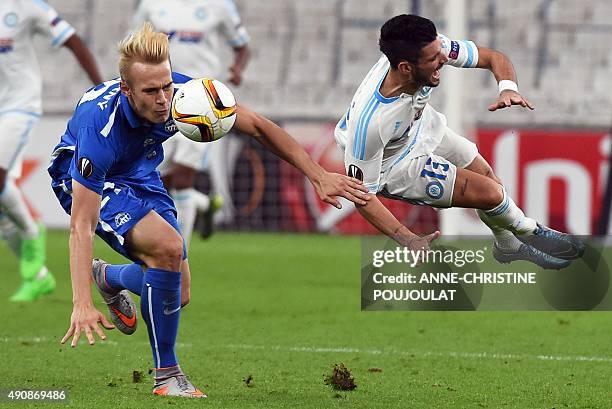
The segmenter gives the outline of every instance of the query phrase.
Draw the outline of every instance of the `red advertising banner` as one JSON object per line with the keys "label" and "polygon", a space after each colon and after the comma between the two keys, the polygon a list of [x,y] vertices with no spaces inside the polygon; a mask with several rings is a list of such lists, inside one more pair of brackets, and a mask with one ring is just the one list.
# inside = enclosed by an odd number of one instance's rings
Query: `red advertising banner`
{"label": "red advertising banner", "polygon": [[606,183],[610,145],[610,135],[605,132],[552,130],[519,130],[481,129],[477,132],[477,143],[481,154],[487,159],[514,199],[527,215],[553,228],[577,234],[590,234],[594,232],[600,216],[602,197]]}

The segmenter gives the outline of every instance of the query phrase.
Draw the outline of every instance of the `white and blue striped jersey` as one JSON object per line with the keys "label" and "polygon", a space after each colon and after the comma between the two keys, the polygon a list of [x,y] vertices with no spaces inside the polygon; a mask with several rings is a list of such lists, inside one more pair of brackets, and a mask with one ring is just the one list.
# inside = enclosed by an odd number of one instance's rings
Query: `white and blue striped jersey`
{"label": "white and blue striped jersey", "polygon": [[230,0],[142,0],[133,19],[133,27],[136,28],[145,21],[150,21],[157,30],[165,32],[169,35],[171,59],[173,70],[195,77],[205,76],[225,80],[227,65],[223,64],[220,58],[220,41],[222,37],[230,47],[239,47],[247,44],[250,39],[248,34],[242,23],[234,3]]}
{"label": "white and blue striped jersey", "polygon": [[75,32],[74,28],[59,16],[57,12],[43,0],[0,0],[0,114],[12,111],[34,114],[40,114],[42,110],[42,79],[33,44],[33,35],[38,34],[48,37],[52,46],[58,48],[66,42]]}
{"label": "white and blue striped jersey", "polygon": [[[115,182],[147,188],[153,191],[160,191],[164,189],[156,169],[163,158],[162,142],[178,132],[171,115],[165,123],[153,124],[138,117],[131,107],[126,96],[120,90],[119,78],[100,84],[86,92],[80,100],[61,140],[54,150],[51,164],[48,170],[55,184],[65,179],[74,179],[92,191],[101,195],[105,184]],[[185,83],[192,78],[173,72],[172,76],[175,86]]]}
{"label": "white and blue striped jersey", "polygon": [[[396,97],[387,98],[381,95],[379,89],[390,68],[389,60],[383,55],[371,69],[357,90],[348,110],[335,128],[335,138],[338,145],[344,152],[344,160],[347,174],[355,176],[359,173],[365,185],[371,193],[377,193],[381,187],[381,175],[396,163],[408,156],[413,157],[433,152],[442,139],[446,131],[446,117],[435,110],[428,104],[433,88],[426,86],[421,87],[414,95],[403,94]],[[458,67],[476,67],[478,60],[478,49],[472,41],[456,41],[439,34],[443,51],[448,57],[448,64]]]}

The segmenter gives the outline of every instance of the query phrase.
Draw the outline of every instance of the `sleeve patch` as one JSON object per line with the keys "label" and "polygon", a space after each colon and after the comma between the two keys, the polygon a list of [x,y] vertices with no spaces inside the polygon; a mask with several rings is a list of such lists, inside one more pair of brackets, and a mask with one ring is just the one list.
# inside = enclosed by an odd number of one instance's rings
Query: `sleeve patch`
{"label": "sleeve patch", "polygon": [[363,181],[363,171],[357,166],[353,164],[350,164],[348,170],[348,176]]}
{"label": "sleeve patch", "polygon": [[90,177],[93,173],[93,165],[91,161],[91,160],[86,157],[81,157],[78,162],[78,169],[80,174],[86,179]]}
{"label": "sleeve patch", "polygon": [[459,53],[460,47],[459,42],[455,41],[451,41],[451,45],[449,54],[449,58],[451,59],[455,59],[455,60],[459,57]]}

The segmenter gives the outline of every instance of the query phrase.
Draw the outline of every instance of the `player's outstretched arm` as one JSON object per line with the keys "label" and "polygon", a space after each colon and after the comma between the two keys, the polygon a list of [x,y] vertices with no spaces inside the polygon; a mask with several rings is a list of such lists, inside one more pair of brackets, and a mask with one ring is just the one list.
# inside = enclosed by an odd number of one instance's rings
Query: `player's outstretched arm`
{"label": "player's outstretched arm", "polygon": [[341,196],[359,205],[365,205],[371,196],[367,194],[367,190],[359,180],[342,175],[328,172],[310,158],[306,151],[290,135],[277,125],[268,119],[254,112],[242,105],[238,105],[235,129],[254,137],[268,149],[301,171],[313,185],[319,196],[322,200],[336,207],[341,208],[340,202],[334,196]]}
{"label": "player's outstretched arm", "polygon": [[376,196],[373,196],[371,200],[364,206],[357,206],[360,213],[365,218],[375,227],[381,232],[397,242],[399,244],[411,250],[425,250],[429,249],[429,244],[440,236],[440,231],[421,237],[412,232],[405,226],[397,220],[393,214],[380,202]]}
{"label": "player's outstretched arm", "polygon": [[71,346],[75,348],[81,335],[84,332],[91,346],[95,343],[93,332],[97,333],[100,338],[104,340],[106,336],[98,325],[100,321],[105,328],[110,329],[115,328],[101,312],[95,308],[91,293],[91,272],[92,266],[94,233],[99,216],[101,200],[100,196],[73,179],[73,197],[70,226],[70,264],[73,298],[73,308],[70,326],[67,332],[61,341],[62,344],[72,337]]}
{"label": "player's outstretched arm", "polygon": [[534,106],[518,92],[517,80],[513,65],[507,56],[500,52],[495,50],[483,47],[478,47],[478,60],[477,67],[490,70],[493,74],[499,85],[499,96],[496,102],[490,105],[488,109],[492,111],[509,107],[512,105],[519,105],[533,110]]}
{"label": "player's outstretched arm", "polygon": [[64,44],[71,51],[94,85],[99,84],[103,82],[102,76],[101,76],[95,59],[87,46],[77,34],[73,34]]}

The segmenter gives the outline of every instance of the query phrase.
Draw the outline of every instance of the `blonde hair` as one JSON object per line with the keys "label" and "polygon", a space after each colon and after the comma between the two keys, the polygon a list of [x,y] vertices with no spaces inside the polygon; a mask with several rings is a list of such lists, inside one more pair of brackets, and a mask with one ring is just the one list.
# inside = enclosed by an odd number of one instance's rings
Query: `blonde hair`
{"label": "blonde hair", "polygon": [[137,61],[148,63],[161,63],[169,59],[169,51],[168,36],[160,32],[156,32],[150,22],[146,22],[136,31],[131,33],[119,43],[119,50],[120,54],[119,65],[119,69],[120,75],[123,80],[127,80],[126,76],[131,64]]}

